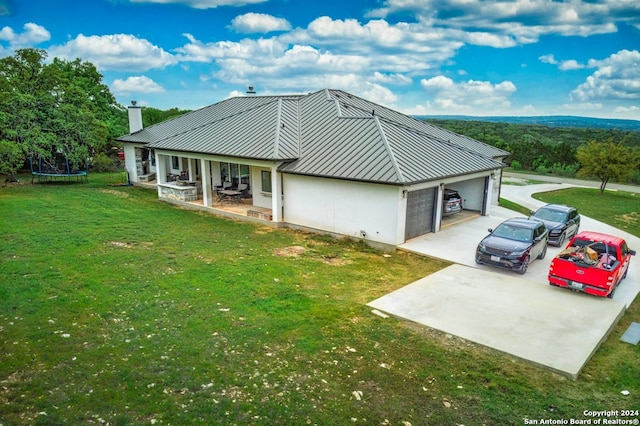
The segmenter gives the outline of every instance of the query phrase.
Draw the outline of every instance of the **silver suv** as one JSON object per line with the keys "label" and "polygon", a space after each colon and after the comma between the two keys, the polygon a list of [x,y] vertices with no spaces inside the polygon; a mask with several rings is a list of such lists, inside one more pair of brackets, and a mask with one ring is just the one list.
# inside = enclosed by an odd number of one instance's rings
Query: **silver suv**
{"label": "silver suv", "polygon": [[462,210],[462,200],[459,194],[456,190],[445,188],[443,196],[443,216],[449,216],[458,213]]}

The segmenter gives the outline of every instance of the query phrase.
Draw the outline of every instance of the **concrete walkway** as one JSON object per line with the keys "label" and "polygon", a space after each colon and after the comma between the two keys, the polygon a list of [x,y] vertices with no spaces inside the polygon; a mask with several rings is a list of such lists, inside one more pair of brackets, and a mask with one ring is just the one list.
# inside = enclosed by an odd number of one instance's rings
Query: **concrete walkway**
{"label": "concrete walkway", "polygon": [[[640,291],[640,255],[632,260],[628,275],[616,291],[613,299],[600,298],[549,286],[547,279],[548,263],[562,248],[549,247],[546,258],[532,262],[526,275],[522,276],[475,263],[475,247],[488,231],[504,220],[519,214],[501,207],[492,207],[491,216],[478,216],[470,220],[412,240],[399,247],[404,250],[451,261],[456,264],[369,303],[371,307],[507,353],[575,379],[581,370]],[[502,197],[533,209],[545,204],[531,198],[532,193],[558,189],[572,185],[551,183],[525,186],[503,185]],[[640,253],[640,239],[589,218],[582,217],[581,230],[591,230],[619,235],[626,239],[631,247]]]}

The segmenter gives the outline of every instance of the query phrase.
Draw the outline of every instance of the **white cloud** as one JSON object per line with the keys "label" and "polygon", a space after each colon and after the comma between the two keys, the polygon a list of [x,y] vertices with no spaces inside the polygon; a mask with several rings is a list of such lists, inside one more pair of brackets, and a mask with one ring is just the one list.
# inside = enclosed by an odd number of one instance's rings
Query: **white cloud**
{"label": "white cloud", "polygon": [[385,87],[378,84],[372,83],[367,82],[365,87],[360,89],[357,93],[362,97],[375,103],[389,107],[392,107],[398,100],[398,96],[393,93],[392,91]]}
{"label": "white cloud", "polygon": [[397,85],[408,85],[412,84],[412,79],[402,74],[396,73],[383,73],[375,71],[372,77],[368,80],[375,82]]}
{"label": "white cloud", "polygon": [[17,49],[31,46],[50,40],[51,35],[45,27],[32,23],[26,23],[23,27],[25,31],[22,33],[16,33],[11,27],[5,26],[0,31],[0,40],[7,41],[11,48]]}
{"label": "white cloud", "polygon": [[588,64],[589,67],[598,68],[595,72],[587,78],[585,82],[580,85],[570,93],[570,98],[574,101],[583,102],[590,101],[623,100],[640,99],[640,52],[636,50],[622,50],[614,54],[603,60],[599,60],[591,59]]}
{"label": "white cloud", "polygon": [[518,0],[489,2],[482,0],[386,0],[380,8],[372,10],[368,16],[379,18],[384,18],[396,14],[402,15],[411,14],[419,21],[427,23],[435,28],[458,29],[466,33],[467,40],[474,44],[499,47],[536,42],[541,35],[557,34],[567,36],[585,36],[617,32],[617,22],[626,22],[640,29],[640,7],[635,0],[613,0],[597,2],[575,1],[560,2],[544,0]]}
{"label": "white cloud", "polygon": [[589,114],[597,111],[601,111],[603,108],[603,103],[595,103],[583,102],[581,103],[563,104],[562,106],[564,109],[573,113],[579,111],[584,114]]}
{"label": "white cloud", "polygon": [[560,63],[558,68],[564,71],[569,70],[573,70],[582,69],[586,67],[584,65],[579,63],[575,60],[565,60]]}
{"label": "white cloud", "polygon": [[170,4],[180,4],[197,9],[208,9],[226,6],[233,6],[238,7],[252,4],[256,4],[265,2],[269,0],[128,0],[134,3],[147,3]]}
{"label": "white cloud", "polygon": [[640,114],[640,106],[632,106],[634,105],[626,107],[621,106],[614,109],[615,112],[626,116],[633,117],[635,120]]}
{"label": "white cloud", "polygon": [[542,63],[546,63],[556,65],[554,64],[558,64],[558,61],[555,59],[553,54],[546,54],[548,55],[543,55],[538,58]]}
{"label": "white cloud", "polygon": [[458,83],[445,76],[438,76],[421,80],[421,87],[434,98],[426,104],[442,112],[469,113],[488,113],[492,111],[504,110],[510,107],[509,97],[517,90],[514,84],[510,81],[506,81],[496,84],[490,82],[470,80]]}
{"label": "white cloud", "polygon": [[132,35],[118,34],[99,36],[85,36],[81,34],[63,45],[50,47],[49,53],[54,56],[71,60],[78,58],[91,62],[100,69],[135,71],[143,71],[151,69],[161,69],[178,62],[176,57],[145,39],[139,39]]}
{"label": "white cloud", "polygon": [[238,42],[228,41],[222,41],[207,43],[198,40],[190,34],[183,34],[190,42],[175,50],[181,54],[181,60],[197,62],[209,62],[216,59],[233,58],[252,59],[259,60],[262,58],[265,60],[283,55],[286,50],[287,46],[279,41],[278,38],[262,39],[244,39]]}
{"label": "white cloud", "polygon": [[287,31],[291,29],[291,24],[285,19],[272,16],[267,14],[255,13],[246,13],[246,14],[238,16],[232,20],[231,26],[237,33],[266,33],[276,31]]}
{"label": "white cloud", "polygon": [[564,71],[581,69],[585,68],[585,65],[581,64],[575,60],[571,59],[571,60],[558,61],[553,54],[546,54],[548,55],[543,55],[538,58],[540,62],[554,65],[558,65],[558,69]]}
{"label": "white cloud", "polygon": [[110,88],[117,94],[144,93],[154,93],[165,92],[164,88],[146,76],[142,75],[143,76],[133,76],[129,77],[125,80],[119,79],[114,80]]}

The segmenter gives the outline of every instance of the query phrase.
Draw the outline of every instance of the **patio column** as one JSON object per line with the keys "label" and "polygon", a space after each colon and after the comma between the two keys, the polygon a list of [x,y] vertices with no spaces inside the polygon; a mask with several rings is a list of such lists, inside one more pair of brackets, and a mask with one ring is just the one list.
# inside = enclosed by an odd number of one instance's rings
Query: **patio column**
{"label": "patio column", "polygon": [[211,176],[209,164],[209,160],[201,159],[201,174],[202,180],[203,202],[204,207],[211,207],[213,203],[212,202],[211,179]]}
{"label": "patio column", "polygon": [[197,180],[196,171],[196,162],[197,160],[193,158],[189,158],[188,161],[188,165],[189,181],[193,182]]}
{"label": "patio column", "polygon": [[[157,168],[156,179],[158,184],[166,183],[167,178],[166,157],[157,153],[156,154],[156,162]],[[157,187],[159,198],[161,195],[161,188],[159,184]]]}
{"label": "patio column", "polygon": [[271,172],[272,188],[272,221],[276,223],[282,221],[283,192],[281,174],[277,171],[277,167],[273,167]]}

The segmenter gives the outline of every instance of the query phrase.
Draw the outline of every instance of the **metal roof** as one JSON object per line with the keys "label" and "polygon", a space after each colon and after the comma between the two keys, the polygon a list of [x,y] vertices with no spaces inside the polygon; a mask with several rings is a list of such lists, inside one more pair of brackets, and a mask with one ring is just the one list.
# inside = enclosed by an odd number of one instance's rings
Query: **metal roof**
{"label": "metal roof", "polygon": [[472,139],[445,130],[341,91],[327,89],[306,95],[280,96],[247,96],[232,98],[119,138],[120,141],[146,143],[148,148],[278,161],[282,161],[281,172],[343,179],[394,184],[409,184],[499,168],[503,165],[492,158],[504,156],[508,153]]}
{"label": "metal roof", "polygon": [[148,148],[169,150],[271,160],[283,160],[298,158],[298,122],[296,97],[266,97],[248,96],[228,99],[218,103],[154,125],[131,134],[123,136],[117,139],[124,142],[137,142],[146,143]]}

